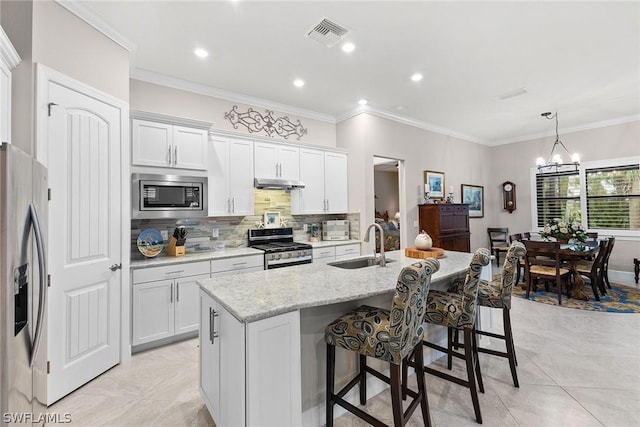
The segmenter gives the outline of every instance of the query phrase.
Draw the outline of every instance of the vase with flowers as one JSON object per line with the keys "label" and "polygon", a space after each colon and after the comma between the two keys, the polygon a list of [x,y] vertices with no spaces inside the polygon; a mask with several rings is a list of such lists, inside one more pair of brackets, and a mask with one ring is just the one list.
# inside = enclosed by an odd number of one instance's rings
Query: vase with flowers
{"label": "vase with flowers", "polygon": [[540,236],[546,239],[553,237],[558,241],[562,243],[568,243],[570,239],[577,242],[584,243],[587,239],[587,235],[580,222],[567,219],[554,218],[546,222],[540,234]]}

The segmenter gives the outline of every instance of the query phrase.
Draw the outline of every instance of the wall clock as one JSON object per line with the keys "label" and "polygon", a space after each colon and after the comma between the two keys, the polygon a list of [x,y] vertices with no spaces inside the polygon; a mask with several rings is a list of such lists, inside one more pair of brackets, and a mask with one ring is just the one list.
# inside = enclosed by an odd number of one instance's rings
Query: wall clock
{"label": "wall clock", "polygon": [[502,184],[503,200],[503,208],[511,213],[516,209],[516,185],[509,181],[507,181]]}

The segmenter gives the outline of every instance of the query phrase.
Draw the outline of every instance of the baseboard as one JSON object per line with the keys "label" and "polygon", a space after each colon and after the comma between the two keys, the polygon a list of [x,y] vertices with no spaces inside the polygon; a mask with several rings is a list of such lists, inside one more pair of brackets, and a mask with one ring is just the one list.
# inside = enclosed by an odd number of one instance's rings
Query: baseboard
{"label": "baseboard", "polygon": [[634,275],[635,274],[631,271],[608,270],[608,275],[610,282],[634,287],[639,287],[635,282]]}

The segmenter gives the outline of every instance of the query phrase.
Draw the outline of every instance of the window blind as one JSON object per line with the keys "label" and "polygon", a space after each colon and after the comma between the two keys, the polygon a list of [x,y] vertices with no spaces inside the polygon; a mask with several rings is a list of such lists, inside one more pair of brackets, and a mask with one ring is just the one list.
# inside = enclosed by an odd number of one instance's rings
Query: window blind
{"label": "window blind", "polygon": [[544,174],[537,174],[536,179],[537,207],[537,219],[539,227],[543,227],[546,222],[554,218],[570,218],[576,221],[580,221],[580,199],[581,193],[579,171],[568,171],[566,172],[560,172]]}
{"label": "window blind", "polygon": [[607,229],[640,230],[640,164],[588,169],[585,169],[587,206],[587,224],[589,229]]}

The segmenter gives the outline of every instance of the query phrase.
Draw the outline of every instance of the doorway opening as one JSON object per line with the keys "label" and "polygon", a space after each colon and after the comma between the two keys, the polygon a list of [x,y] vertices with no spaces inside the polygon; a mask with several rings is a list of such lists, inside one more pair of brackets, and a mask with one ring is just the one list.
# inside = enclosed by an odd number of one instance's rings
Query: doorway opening
{"label": "doorway opening", "polygon": [[[374,178],[374,210],[375,222],[380,224],[384,231],[384,248],[385,252],[397,250],[402,248],[401,228],[404,218],[402,194],[404,167],[402,160],[395,159],[377,156],[373,156]],[[376,237],[376,252],[380,252],[380,245],[379,238]]]}

